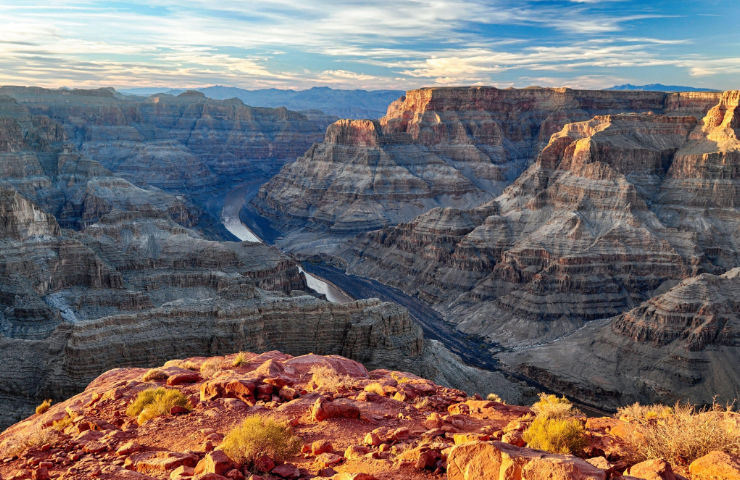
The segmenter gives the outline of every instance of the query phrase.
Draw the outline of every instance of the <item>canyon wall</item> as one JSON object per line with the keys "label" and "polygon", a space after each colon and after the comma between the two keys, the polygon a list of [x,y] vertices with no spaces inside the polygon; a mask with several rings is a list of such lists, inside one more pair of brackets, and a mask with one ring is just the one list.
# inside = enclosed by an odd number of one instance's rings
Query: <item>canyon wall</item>
{"label": "canyon wall", "polygon": [[[379,279],[430,302],[462,331],[484,336],[515,351],[557,340],[583,327],[588,321],[618,316],[663,293],[683,280],[703,274],[720,275],[740,264],[740,143],[738,139],[738,92],[666,96],[664,114],[637,113],[596,116],[586,121],[569,123],[553,134],[532,165],[496,199],[471,209],[435,208],[409,222],[360,235],[346,255],[350,272]],[[621,398],[649,401],[685,398],[701,402],[710,401],[717,383],[700,372],[723,371],[723,362],[740,360],[737,344],[729,341],[723,354],[714,354],[714,348],[696,350],[699,340],[685,345],[679,342],[662,349],[667,368],[694,370],[683,385],[672,377],[655,375],[653,388]],[[651,342],[652,334],[622,337],[603,348],[615,355],[629,356],[625,342],[638,350]],[[547,385],[549,362],[542,355],[537,368],[524,369],[530,377]],[[735,304],[722,295],[715,301],[730,312],[726,327],[733,331],[739,321]],[[618,383],[644,374],[643,366],[623,361]],[[566,378],[583,368],[570,363],[552,367]],[[729,401],[738,377],[723,376],[728,389],[720,391]],[[577,361],[589,363],[594,356],[603,355],[597,343]],[[598,394],[584,394],[584,400],[594,402]],[[561,340],[549,352],[567,345]],[[526,352],[517,357],[525,365]],[[622,320],[622,331],[631,331]],[[688,368],[682,359],[691,357]],[[711,94],[714,103],[704,102]]]}
{"label": "canyon wall", "polygon": [[328,230],[334,234],[356,233],[408,221],[433,207],[470,208],[498,195],[528,167],[552,135],[568,123],[587,120],[595,116],[624,112],[652,112],[676,115],[701,115],[718,101],[719,93],[668,94],[657,92],[621,92],[534,88],[501,90],[491,87],[428,88],[411,91],[389,106],[386,116],[379,120],[341,120],[328,127],[324,142],[313,146],[298,160],[285,166],[279,174],[262,187],[251,206],[260,214],[274,221],[282,233],[303,229]]}
{"label": "canyon wall", "polygon": [[333,305],[308,294],[304,275],[290,258],[265,244],[209,241],[199,228],[201,211],[183,197],[166,193],[154,187],[137,186],[111,172],[79,150],[63,123],[35,113],[8,96],[0,96],[0,323],[0,423],[2,427],[30,413],[43,397],[60,398],[76,393],[102,371],[121,365],[152,365],[168,357],[279,348],[296,353],[338,353],[379,366],[420,365],[424,346],[422,334],[401,307],[373,300]]}

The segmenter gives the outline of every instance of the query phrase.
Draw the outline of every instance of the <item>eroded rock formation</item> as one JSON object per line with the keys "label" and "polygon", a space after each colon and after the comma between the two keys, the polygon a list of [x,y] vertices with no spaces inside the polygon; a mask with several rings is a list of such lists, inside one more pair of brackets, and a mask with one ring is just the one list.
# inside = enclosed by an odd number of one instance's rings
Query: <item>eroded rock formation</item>
{"label": "eroded rock formation", "polygon": [[363,231],[407,221],[433,207],[471,207],[496,196],[528,167],[552,135],[568,123],[587,120],[595,116],[623,112],[649,112],[677,114],[702,114],[717,102],[720,94],[708,93],[667,94],[656,92],[620,92],[533,88],[500,90],[492,87],[437,88],[413,90],[391,105],[381,120],[341,120],[328,127],[324,142],[314,146],[294,163],[289,164],[261,189],[253,204],[257,211],[275,221],[283,232],[301,228],[330,230],[336,234]]}
{"label": "eroded rock formation", "polygon": [[[347,256],[351,272],[383,280],[433,304],[463,331],[482,335],[514,349],[553,340],[583,326],[585,322],[622,314],[684,280],[703,273],[720,274],[740,264],[740,149],[736,128],[738,92],[725,92],[711,105],[695,101],[690,107],[670,95],[666,100],[668,114],[645,113],[598,116],[583,122],[569,123],[552,136],[535,163],[496,199],[471,209],[436,208],[407,223],[361,235]],[[655,393],[638,396],[641,400],[679,398],[707,401],[715,391],[713,382],[701,375],[703,367],[689,366],[696,388],[680,389],[678,383],[656,376]],[[707,351],[697,356],[711,365],[740,357],[734,345],[720,361]],[[626,369],[622,378],[638,376],[637,371]],[[738,387],[735,379],[728,384],[731,390]],[[676,371],[684,368],[676,358]],[[645,343],[638,336],[633,343]],[[700,316],[690,321],[701,323]]]}

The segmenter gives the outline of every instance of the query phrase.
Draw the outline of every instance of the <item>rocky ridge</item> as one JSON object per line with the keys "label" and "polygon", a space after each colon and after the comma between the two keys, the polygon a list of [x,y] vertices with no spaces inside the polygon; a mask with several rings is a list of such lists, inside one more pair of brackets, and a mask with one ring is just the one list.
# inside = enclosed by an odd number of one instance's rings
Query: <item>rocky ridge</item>
{"label": "rocky ridge", "polygon": [[[627,112],[647,112],[702,116],[720,98],[718,93],[684,93],[587,91],[537,88],[500,90],[492,87],[430,88],[413,90],[389,106],[387,114],[379,120],[340,120],[329,127],[323,143],[315,145],[296,161],[287,165],[263,187],[251,207],[275,223],[282,234],[303,229],[329,230],[335,235],[360,232],[408,221],[433,207],[470,208],[498,195],[528,167],[553,134],[569,123],[587,120],[595,116]],[[295,250],[300,248],[297,241],[293,246],[289,238],[281,241]]]}
{"label": "rocky ridge", "polygon": [[325,115],[306,115],[282,108],[262,108],[246,106],[238,99],[215,100],[207,98],[200,92],[187,91],[177,95],[159,94],[148,97],[124,96],[111,89],[83,90],[53,90],[31,87],[0,87],[0,94],[12,97],[32,114],[55,120],[67,136],[67,140],[87,157],[98,162],[119,176],[140,186],[151,185],[173,192],[185,194],[192,200],[205,204],[227,191],[235,184],[246,181],[265,181],[284,164],[295,159],[314,143],[322,140],[324,128],[336,118]]}
{"label": "rocky ridge", "polygon": [[[588,321],[620,315],[689,278],[705,273],[718,275],[739,265],[740,145],[737,140],[738,92],[726,92],[714,98],[714,105],[695,104],[690,109],[676,97],[666,96],[669,115],[650,113],[608,115],[568,124],[552,136],[535,163],[496,199],[471,209],[436,208],[410,222],[362,235],[347,256],[352,273],[380,279],[428,301],[466,332],[478,334],[515,349],[555,340],[582,327]],[[728,360],[737,364],[739,352],[733,343],[722,356],[705,350],[686,368],[681,359],[693,345],[673,344],[664,352],[673,351],[676,371],[694,371],[683,381],[692,401],[708,402],[714,394],[713,381],[700,375]],[[646,402],[686,396],[680,381],[657,375],[652,389],[624,387],[609,389]],[[726,327],[735,330],[738,319],[733,302],[710,291],[706,302],[727,310]],[[631,379],[644,373],[637,364],[626,363],[619,375]],[[724,394],[732,395],[738,378],[729,376]],[[545,372],[537,372],[533,379],[552,384]],[[564,374],[574,364],[550,366]],[[597,389],[582,396],[592,400],[602,393]],[[650,342],[637,335],[632,341],[636,346]],[[603,404],[620,403],[606,395]],[[701,324],[701,316],[687,321]],[[587,354],[596,355],[596,343]]]}
{"label": "rocky ridge", "polygon": [[[531,409],[470,396],[459,390],[442,387],[410,373],[380,369],[368,371],[362,364],[339,356],[300,355],[295,357],[276,351],[261,354],[247,353],[212,358],[198,357],[170,361],[155,369],[113,369],[94,380],[83,392],[21,422],[0,433],[0,477],[7,479],[133,479],[256,480],[327,478],[335,480],[417,479],[446,478],[453,480],[506,479],[517,480],[595,480],[622,479],[699,480],[740,478],[740,463],[729,453],[714,451],[690,463],[672,465],[658,458],[640,462],[629,442],[632,425],[623,419],[574,417],[584,429],[586,443],[571,455],[554,454],[526,447],[523,433],[534,420]],[[251,462],[237,463],[230,457],[225,436],[244,419],[255,415],[287,423],[303,445],[299,453],[291,454],[283,461],[262,453]],[[141,391],[162,387],[180,394],[187,402],[148,420],[129,415],[128,409]],[[737,413],[725,412],[723,419],[732,429],[740,426]]]}

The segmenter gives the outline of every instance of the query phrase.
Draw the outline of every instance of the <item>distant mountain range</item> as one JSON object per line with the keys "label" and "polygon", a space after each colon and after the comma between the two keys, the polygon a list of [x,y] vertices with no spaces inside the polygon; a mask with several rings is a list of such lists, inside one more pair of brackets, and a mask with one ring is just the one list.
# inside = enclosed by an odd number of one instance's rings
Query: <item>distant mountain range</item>
{"label": "distant mountain range", "polygon": [[[385,115],[388,105],[406,92],[399,90],[348,90],[334,89],[327,87],[316,87],[304,90],[270,89],[248,90],[235,87],[221,86],[213,86],[196,89],[208,97],[219,100],[231,98],[238,98],[249,106],[274,108],[283,106],[291,110],[303,111],[308,110],[320,110],[326,113],[343,118],[378,118]],[[166,93],[176,95],[182,93],[185,89],[152,88],[151,87],[120,90],[121,93],[132,95],[149,95],[157,93]]]}
{"label": "distant mountain range", "polygon": [[719,90],[686,86],[681,86],[658,84],[639,85],[625,84],[623,85],[619,85],[608,88],[607,90],[616,90],[623,91],[625,90],[642,91],[678,92],[696,92],[701,91],[718,92]]}

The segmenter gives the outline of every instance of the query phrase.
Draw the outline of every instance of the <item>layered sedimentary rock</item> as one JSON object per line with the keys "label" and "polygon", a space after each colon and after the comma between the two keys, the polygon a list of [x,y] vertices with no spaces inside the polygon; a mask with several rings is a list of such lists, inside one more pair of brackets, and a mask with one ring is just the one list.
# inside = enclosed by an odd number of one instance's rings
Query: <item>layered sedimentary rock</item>
{"label": "layered sedimentary rock", "polygon": [[[496,199],[472,209],[437,208],[411,222],[362,235],[348,255],[351,272],[383,280],[428,301],[464,331],[482,335],[514,349],[550,341],[583,326],[585,322],[620,315],[688,278],[703,273],[720,274],[740,264],[740,144],[737,138],[738,92],[726,92],[699,114],[673,97],[666,100],[671,115],[649,113],[597,116],[587,121],[568,124],[552,136],[535,163]],[[696,381],[699,385],[688,394],[702,401],[714,391],[711,382]],[[686,393],[668,380],[654,389],[663,391],[664,399]],[[703,350],[697,357],[714,366],[713,354]],[[737,363],[740,353],[733,347],[728,355]],[[636,371],[624,371],[624,378],[637,375]],[[638,337],[631,341],[639,346],[645,341]],[[684,367],[676,360],[676,371]]]}
{"label": "layered sedimentary rock", "polygon": [[719,94],[708,93],[668,94],[656,92],[618,92],[531,88],[501,90],[491,87],[441,88],[413,90],[391,105],[381,120],[341,120],[329,127],[324,142],[314,146],[294,163],[285,166],[281,172],[261,188],[252,205],[259,213],[275,221],[282,231],[303,228],[326,229],[336,233],[364,231],[409,220],[432,207],[471,207],[496,196],[525,170],[552,135],[567,123],[587,120],[597,115],[625,112],[653,112],[677,114],[702,114],[718,100]]}
{"label": "layered sedimentary rock", "polygon": [[137,187],[78,151],[59,122],[32,113],[9,97],[0,97],[0,168],[4,174],[0,182],[0,360],[5,367],[0,371],[0,426],[27,414],[42,397],[57,398],[75,393],[100,372],[118,365],[146,365],[174,356],[253,349],[279,348],[297,353],[317,352],[340,353],[377,365],[391,365],[421,358],[424,349],[421,333],[402,308],[373,300],[334,306],[307,294],[305,279],[294,262],[274,248],[262,244],[211,241],[200,232],[200,211],[184,199],[153,188]]}
{"label": "layered sedimentary rock", "polygon": [[87,156],[122,177],[138,185],[152,185],[171,191],[195,196],[209,194],[214,195],[239,181],[266,179],[285,163],[294,160],[312,144],[322,140],[324,129],[334,118],[320,115],[308,116],[282,108],[255,108],[244,105],[239,99],[219,100],[209,99],[199,92],[186,92],[176,96],[161,94],[146,98],[123,96],[111,89],[85,90],[51,90],[39,88],[1,87],[0,93],[14,98],[34,115],[42,115],[59,122],[71,143]]}
{"label": "layered sedimentary rock", "polygon": [[677,396],[699,403],[711,403],[714,397],[732,399],[737,397],[740,375],[736,367],[740,355],[740,266],[721,275],[703,274],[685,280],[669,290],[614,318],[595,322],[553,343],[521,352],[502,356],[505,362],[550,387],[575,393],[582,400],[596,402],[612,408],[632,402],[673,402]]}

